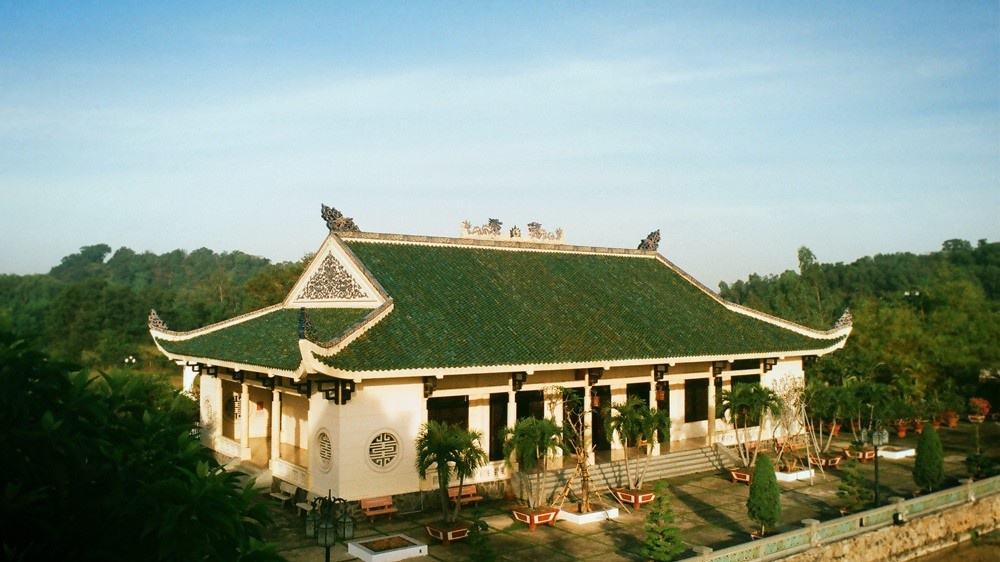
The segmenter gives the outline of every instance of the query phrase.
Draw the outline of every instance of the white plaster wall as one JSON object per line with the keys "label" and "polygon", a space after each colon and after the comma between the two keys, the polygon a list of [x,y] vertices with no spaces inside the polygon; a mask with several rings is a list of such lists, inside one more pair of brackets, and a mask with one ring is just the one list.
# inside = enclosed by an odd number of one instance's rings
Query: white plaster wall
{"label": "white plaster wall", "polygon": [[[310,418],[330,428],[335,454],[334,467],[328,476],[316,476],[314,481],[318,486],[326,482],[336,495],[352,500],[375,496],[413,492],[421,487],[414,465],[416,436],[426,416],[421,378],[380,381],[369,381],[359,385],[348,404],[340,406],[327,401],[321,393],[313,394],[310,405]],[[378,470],[368,462],[368,447],[373,436],[385,428],[399,436],[400,456],[388,469]],[[310,448],[310,466],[319,467],[319,459],[314,448]],[[315,440],[315,428],[311,434],[311,440]],[[318,488],[325,492],[326,487]]]}
{"label": "white plaster wall", "polygon": [[270,433],[270,410],[272,403],[272,396],[269,390],[253,387],[249,387],[249,396],[250,402],[248,406],[249,422],[249,438],[256,438],[267,437]]}
{"label": "white plaster wall", "polygon": [[217,377],[203,376],[200,380],[199,388],[200,392],[200,418],[201,424],[204,429],[203,439],[209,447],[212,447],[211,441],[215,435],[221,435],[223,406],[221,381]]}
{"label": "white plaster wall", "polygon": [[280,442],[288,444],[304,449],[309,449],[309,435],[308,428],[309,402],[305,397],[286,393],[281,394],[281,417]]}
{"label": "white plaster wall", "polygon": [[[334,496],[341,496],[338,481],[339,476],[344,469],[340,466],[344,463],[350,464],[341,448],[340,423],[337,410],[338,406],[325,398],[322,392],[314,392],[309,398],[308,424],[306,428],[310,477],[309,490],[317,494],[324,495],[330,490]],[[317,436],[320,430],[325,430],[330,436],[333,455],[329,471],[322,470],[322,461],[319,456],[319,447],[315,446],[317,442]]]}

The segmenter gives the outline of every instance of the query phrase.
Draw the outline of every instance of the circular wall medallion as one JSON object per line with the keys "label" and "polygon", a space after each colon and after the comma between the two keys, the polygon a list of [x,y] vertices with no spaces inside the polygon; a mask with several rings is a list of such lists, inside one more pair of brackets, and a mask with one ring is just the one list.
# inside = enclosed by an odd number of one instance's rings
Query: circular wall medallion
{"label": "circular wall medallion", "polygon": [[329,434],[326,429],[320,429],[317,433],[316,439],[320,461],[320,471],[327,472],[332,468],[332,441]]}
{"label": "circular wall medallion", "polygon": [[367,456],[369,462],[369,466],[375,470],[382,472],[391,470],[398,465],[402,454],[399,436],[394,431],[387,429],[382,429],[373,434],[369,441]]}

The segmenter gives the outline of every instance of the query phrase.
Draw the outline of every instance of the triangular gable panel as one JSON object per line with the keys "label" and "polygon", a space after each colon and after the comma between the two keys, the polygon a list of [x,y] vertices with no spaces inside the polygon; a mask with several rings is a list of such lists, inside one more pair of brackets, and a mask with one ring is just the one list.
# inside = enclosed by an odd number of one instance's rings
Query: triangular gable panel
{"label": "triangular gable panel", "polygon": [[306,307],[347,308],[376,308],[385,301],[373,284],[339,243],[334,236],[330,236],[324,243],[286,298],[285,306],[292,308]]}

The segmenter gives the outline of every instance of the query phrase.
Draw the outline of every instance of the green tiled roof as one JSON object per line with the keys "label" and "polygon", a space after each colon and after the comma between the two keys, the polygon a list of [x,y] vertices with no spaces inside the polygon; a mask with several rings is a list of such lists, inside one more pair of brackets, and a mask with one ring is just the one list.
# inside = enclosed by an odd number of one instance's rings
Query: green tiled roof
{"label": "green tiled roof", "polygon": [[[168,352],[187,356],[235,362],[287,370],[297,369],[302,357],[298,345],[299,310],[295,309],[279,309],[272,312],[211,332],[182,341],[156,340]],[[362,319],[371,310],[359,309],[309,309],[307,313],[312,326],[311,338],[316,341],[328,341],[340,335],[350,326]]]}
{"label": "green tiled roof", "polygon": [[338,354],[320,359],[330,365],[347,370],[381,370],[636,359],[823,349],[833,345],[833,340],[812,338],[727,309],[663,263],[651,258],[574,253],[537,252],[355,241],[346,243],[395,301],[393,312]]}

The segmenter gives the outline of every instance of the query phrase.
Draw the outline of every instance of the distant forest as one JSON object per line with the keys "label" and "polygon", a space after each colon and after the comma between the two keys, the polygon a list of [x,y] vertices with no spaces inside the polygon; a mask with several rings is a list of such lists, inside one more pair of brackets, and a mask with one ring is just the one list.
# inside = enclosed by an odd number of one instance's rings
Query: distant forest
{"label": "distant forest", "polygon": [[[901,376],[922,387],[949,380],[972,392],[984,370],[995,375],[1000,365],[1000,244],[981,240],[974,246],[965,240],[947,240],[939,251],[928,254],[896,253],[862,258],[852,263],[821,263],[807,247],[798,251],[799,270],[719,284],[723,298],[819,329],[828,329],[848,307],[854,316],[854,331],[845,349],[817,362],[810,370],[826,380],[837,381],[849,376],[876,378],[888,382]],[[56,358],[88,366],[115,367],[132,354],[146,370],[164,370],[171,366],[155,351],[145,325],[149,309],[155,308],[172,329],[187,330],[281,301],[304,267],[305,261],[276,263],[240,252],[218,253],[202,248],[189,253],[179,250],[160,255],[101,245],[87,246],[61,260],[47,275],[0,275],[0,328],[37,342]]]}

